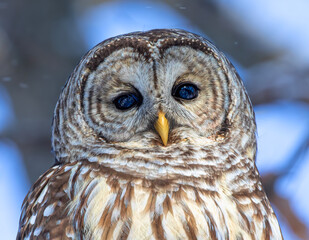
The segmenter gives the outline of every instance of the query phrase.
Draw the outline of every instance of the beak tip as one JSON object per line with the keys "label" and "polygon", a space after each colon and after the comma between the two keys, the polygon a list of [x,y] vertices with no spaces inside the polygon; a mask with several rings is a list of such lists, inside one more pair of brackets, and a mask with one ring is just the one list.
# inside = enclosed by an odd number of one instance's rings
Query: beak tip
{"label": "beak tip", "polygon": [[159,113],[158,120],[156,121],[155,126],[156,131],[158,132],[161,138],[162,142],[164,146],[167,146],[168,139],[169,125],[168,121],[165,117],[164,113],[160,112]]}

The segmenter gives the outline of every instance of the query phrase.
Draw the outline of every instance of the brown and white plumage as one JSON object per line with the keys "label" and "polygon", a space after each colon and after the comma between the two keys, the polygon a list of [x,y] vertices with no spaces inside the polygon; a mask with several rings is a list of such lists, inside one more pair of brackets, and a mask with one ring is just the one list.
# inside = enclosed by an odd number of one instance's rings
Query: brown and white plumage
{"label": "brown and white plumage", "polygon": [[[283,239],[277,220],[263,189],[255,163],[256,146],[254,113],[249,99],[241,81],[233,66],[217,48],[204,38],[182,30],[166,30],[162,29],[128,34],[109,39],[96,46],[85,55],[66,84],[57,104],[54,116],[52,142],[57,164],[39,178],[25,198],[17,239]],[[118,110],[114,103],[116,97],[137,91],[141,102],[130,109]],[[172,93],[176,87],[190,83],[198,87],[198,96],[189,100],[176,98]],[[163,127],[157,125],[161,118]]]}

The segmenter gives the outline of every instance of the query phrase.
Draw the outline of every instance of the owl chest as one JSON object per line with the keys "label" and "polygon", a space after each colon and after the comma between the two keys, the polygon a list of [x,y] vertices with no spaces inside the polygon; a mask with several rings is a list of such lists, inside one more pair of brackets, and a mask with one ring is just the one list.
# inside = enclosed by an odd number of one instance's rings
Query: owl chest
{"label": "owl chest", "polygon": [[101,183],[93,197],[88,199],[88,207],[84,216],[83,223],[84,228],[82,231],[85,233],[84,238],[89,239],[228,239],[236,239],[239,234],[246,239],[251,239],[244,231],[240,224],[237,223],[238,214],[236,212],[236,208],[233,203],[228,201],[222,202],[215,200],[211,197],[198,193],[193,189],[181,189],[172,192],[168,191],[157,192],[151,189],[135,186],[128,184],[124,188],[112,189],[107,185]]}

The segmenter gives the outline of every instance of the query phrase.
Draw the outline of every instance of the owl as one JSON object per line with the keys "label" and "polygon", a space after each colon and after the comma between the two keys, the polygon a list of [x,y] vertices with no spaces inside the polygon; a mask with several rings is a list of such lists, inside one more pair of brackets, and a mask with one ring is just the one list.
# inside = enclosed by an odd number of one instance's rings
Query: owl
{"label": "owl", "polygon": [[97,45],[84,56],[65,85],[55,108],[52,129],[52,145],[56,163],[36,181],[23,202],[17,239],[155,239],[160,240],[191,239],[282,239],[280,227],[262,186],[260,176],[255,164],[256,152],[256,129],[255,118],[251,103],[241,80],[234,68],[224,55],[214,45],[204,38],[186,31],[173,29],[158,29],[145,32],[135,32],[108,39]]}

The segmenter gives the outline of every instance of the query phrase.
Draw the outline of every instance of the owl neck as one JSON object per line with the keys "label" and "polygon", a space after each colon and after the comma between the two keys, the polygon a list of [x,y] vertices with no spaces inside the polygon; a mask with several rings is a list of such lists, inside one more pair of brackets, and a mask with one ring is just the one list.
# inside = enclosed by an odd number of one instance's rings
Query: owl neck
{"label": "owl neck", "polygon": [[[138,149],[134,146],[130,149],[117,146],[99,145],[92,144],[87,151],[79,152],[65,161],[86,161],[100,166],[104,172],[109,172],[127,179],[138,178],[149,182],[149,184],[170,185],[179,185],[178,184],[197,187],[207,191],[214,191],[223,180],[225,184],[234,183],[241,175],[243,179],[249,177],[255,170],[255,165],[254,160],[247,157],[243,157],[239,151],[231,150],[231,146],[220,145],[208,147],[206,146],[188,145],[184,144],[176,147],[171,146],[165,149],[159,148],[150,149],[148,148],[142,148]],[[254,182],[258,181],[258,175]]]}

